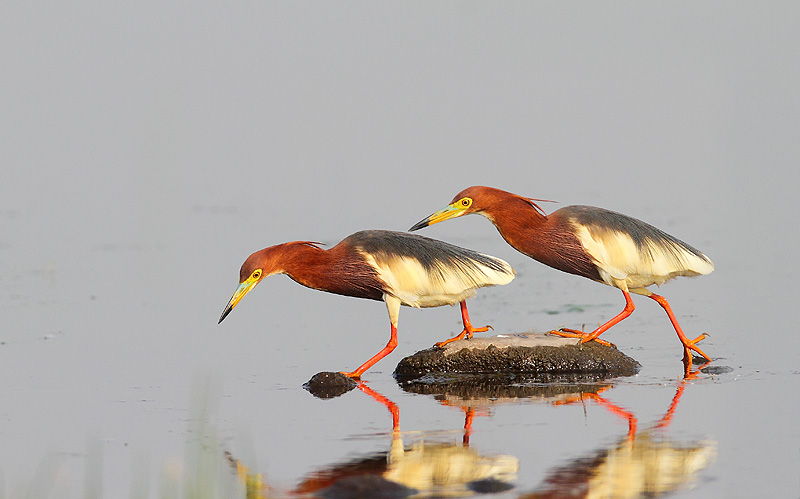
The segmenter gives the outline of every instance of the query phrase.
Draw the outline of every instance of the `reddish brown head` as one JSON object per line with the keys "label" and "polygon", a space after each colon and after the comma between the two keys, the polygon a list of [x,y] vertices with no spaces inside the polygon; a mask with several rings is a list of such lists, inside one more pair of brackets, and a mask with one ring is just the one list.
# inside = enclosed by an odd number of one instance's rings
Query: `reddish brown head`
{"label": "reddish brown head", "polygon": [[314,246],[315,242],[297,241],[265,248],[250,255],[243,264],[240,270],[239,286],[228,303],[219,320],[220,324],[244,296],[248,293],[262,280],[268,276],[285,272],[285,265],[298,246]]}
{"label": "reddish brown head", "polygon": [[456,195],[448,206],[417,223],[409,230],[413,231],[446,220],[473,213],[482,215],[494,221],[493,214],[502,211],[501,207],[506,209],[515,202],[521,202],[525,205],[535,207],[543,216],[544,212],[533,201],[545,201],[527,198],[499,189],[482,186],[473,186],[465,189]]}

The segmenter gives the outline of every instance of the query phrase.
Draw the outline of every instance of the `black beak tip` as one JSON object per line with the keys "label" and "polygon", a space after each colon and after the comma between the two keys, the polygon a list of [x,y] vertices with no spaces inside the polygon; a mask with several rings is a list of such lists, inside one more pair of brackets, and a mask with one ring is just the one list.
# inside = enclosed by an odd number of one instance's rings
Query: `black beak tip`
{"label": "black beak tip", "polygon": [[219,324],[224,320],[231,311],[232,309],[232,307],[228,306],[223,312],[220,317],[218,323]]}
{"label": "black beak tip", "polygon": [[409,232],[415,231],[422,228],[427,227],[429,224],[429,219],[427,218],[412,226],[409,230]]}

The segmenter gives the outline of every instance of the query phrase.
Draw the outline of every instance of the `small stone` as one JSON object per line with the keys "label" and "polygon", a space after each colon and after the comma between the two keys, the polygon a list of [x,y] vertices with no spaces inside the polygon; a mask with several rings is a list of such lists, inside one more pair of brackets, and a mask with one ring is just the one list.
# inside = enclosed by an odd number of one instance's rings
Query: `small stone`
{"label": "small stone", "polygon": [[325,399],[337,397],[351,390],[357,386],[357,383],[350,378],[339,372],[321,372],[316,374],[307,382],[302,386],[316,397]]}

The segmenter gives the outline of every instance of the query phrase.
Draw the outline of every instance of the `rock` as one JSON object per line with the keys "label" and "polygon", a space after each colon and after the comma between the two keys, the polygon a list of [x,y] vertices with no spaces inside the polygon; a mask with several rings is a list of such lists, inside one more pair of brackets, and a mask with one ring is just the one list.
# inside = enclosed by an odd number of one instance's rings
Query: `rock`
{"label": "rock", "polygon": [[635,374],[640,367],[639,363],[613,347],[591,342],[582,344],[576,338],[564,338],[537,333],[519,333],[455,341],[442,348],[434,347],[416,353],[401,360],[393,374],[398,381],[415,379],[432,374],[470,374],[503,373],[546,375],[550,376],[577,375],[590,375],[597,379]]}
{"label": "rock", "polygon": [[307,382],[302,386],[316,397],[325,399],[337,397],[351,390],[357,386],[357,383],[350,378],[339,372],[321,372],[316,374]]}

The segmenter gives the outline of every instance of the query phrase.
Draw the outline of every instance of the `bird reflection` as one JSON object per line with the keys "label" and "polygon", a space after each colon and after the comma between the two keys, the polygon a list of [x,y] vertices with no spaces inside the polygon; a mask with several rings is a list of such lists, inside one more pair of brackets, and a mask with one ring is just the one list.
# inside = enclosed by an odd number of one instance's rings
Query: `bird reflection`
{"label": "bird reflection", "polygon": [[300,483],[294,492],[303,496],[328,498],[373,497],[464,497],[479,492],[484,493],[512,489],[519,466],[517,457],[506,455],[483,455],[469,446],[467,433],[461,443],[419,440],[406,447],[400,427],[399,409],[396,404],[361,381],[357,386],[360,390],[385,406],[392,415],[392,434],[389,452],[363,457],[313,472]]}
{"label": "bird reflection", "polygon": [[229,456],[247,490],[247,498],[285,497],[337,499],[353,498],[460,497],[497,492],[507,492],[514,488],[519,468],[518,458],[508,455],[482,455],[469,445],[474,418],[488,415],[500,404],[519,403],[522,399],[559,406],[567,406],[579,403],[595,403],[628,422],[628,433],[615,444],[572,460],[551,470],[537,491],[515,496],[519,499],[598,497],[618,498],[655,497],[692,487],[698,476],[716,457],[716,443],[709,440],[679,442],[668,439],[665,432],[675,416],[680,400],[690,381],[696,379],[701,369],[688,371],[677,387],[668,409],[661,418],[640,431],[637,418],[633,413],[613,403],[602,394],[614,386],[611,382],[588,378],[552,379],[524,379],[497,375],[451,378],[448,382],[402,383],[403,390],[433,396],[443,405],[457,408],[464,412],[464,426],[461,442],[418,439],[413,442],[404,442],[410,433],[400,431],[400,408],[391,400],[362,382],[356,386],[359,390],[384,406],[391,414],[392,428],[388,451],[365,455],[318,469],[307,474],[292,491],[267,488],[260,474],[253,474]]}
{"label": "bird reflection", "polygon": [[539,491],[524,495],[519,499],[598,497],[619,498],[656,497],[692,486],[698,473],[709,465],[716,457],[716,443],[708,440],[680,443],[668,439],[660,430],[666,429],[671,422],[688,381],[695,378],[705,364],[696,370],[688,372],[678,387],[669,407],[665,414],[645,431],[637,432],[637,418],[630,412],[610,402],[598,393],[589,393],[566,403],[589,399],[628,421],[629,428],[626,437],[614,446],[585,457],[578,458],[563,466],[554,469],[545,480]]}

